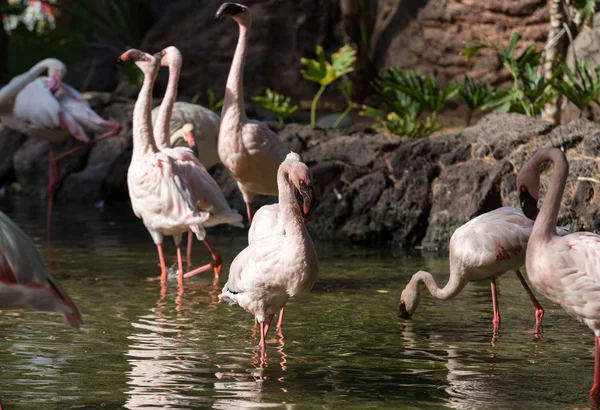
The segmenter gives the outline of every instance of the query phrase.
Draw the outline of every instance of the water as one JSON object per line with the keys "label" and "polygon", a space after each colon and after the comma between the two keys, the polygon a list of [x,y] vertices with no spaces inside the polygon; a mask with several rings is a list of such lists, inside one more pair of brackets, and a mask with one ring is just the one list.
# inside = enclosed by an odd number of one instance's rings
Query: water
{"label": "water", "polygon": [[[413,320],[396,319],[399,295],[412,274],[421,268],[432,272],[441,285],[447,280],[447,259],[416,251],[406,252],[390,247],[374,249],[317,242],[321,274],[311,293],[289,302],[282,334],[270,333],[265,358],[261,359],[251,315],[239,308],[217,303],[217,296],[226,278],[230,261],[244,247],[245,230],[217,230],[213,236],[215,246],[222,254],[225,264],[220,284],[213,283],[211,272],[187,281],[183,295],[172,282],[164,295],[158,283],[147,280],[160,275],[155,250],[148,233],[127,206],[109,207],[102,211],[89,207],[59,205],[55,209],[51,270],[82,310],[85,324],[79,332],[69,328],[60,316],[30,311],[6,311],[0,314],[0,396],[6,409],[153,408],[202,408],[231,409],[264,408],[347,409],[431,409],[586,408],[593,375],[593,333],[540,296],[540,301],[546,310],[544,336],[539,340],[533,339],[534,309],[513,273],[498,279],[502,325],[499,338],[492,343],[491,302],[488,282],[470,284],[455,300],[439,302],[425,293]],[[1,199],[0,207],[33,237],[46,261],[49,257],[44,235],[44,202]],[[210,260],[208,251],[199,243],[195,249],[195,267]],[[168,256],[175,254],[170,243],[164,247]]]}

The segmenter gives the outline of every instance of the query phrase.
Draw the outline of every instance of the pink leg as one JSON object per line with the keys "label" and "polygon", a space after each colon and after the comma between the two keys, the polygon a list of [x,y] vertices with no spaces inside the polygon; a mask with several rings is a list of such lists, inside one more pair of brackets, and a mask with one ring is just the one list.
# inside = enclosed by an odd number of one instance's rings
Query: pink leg
{"label": "pink leg", "polygon": [[47,225],[46,229],[47,233],[48,241],[50,241],[51,225],[52,215],[52,211],[55,191],[57,179],[59,178],[59,170],[57,161],[54,156],[54,149],[52,143],[49,143],[49,180],[47,190]]}
{"label": "pink leg", "polygon": [[193,233],[192,231],[188,229],[188,233],[187,250],[187,262],[188,268],[190,267],[192,263],[192,259],[191,258],[192,253],[193,237],[194,239]]}
{"label": "pink leg", "polygon": [[178,280],[178,285],[181,286],[183,285],[183,267],[180,243],[176,245],[177,258],[178,268],[179,271],[177,276]]}
{"label": "pink leg", "polygon": [[493,276],[489,279],[491,279],[491,285],[492,299],[494,314],[493,322],[494,328],[494,335],[496,335],[500,326],[500,315],[498,307],[497,297],[496,290],[496,285],[495,276]]}
{"label": "pink leg", "polygon": [[78,146],[62,154],[55,159],[59,161],[69,156],[90,145],[112,136],[116,135],[121,129],[121,125],[118,123],[112,123],[113,127],[111,130],[87,143]]}
{"label": "pink leg", "polygon": [[260,322],[260,328],[261,338],[258,346],[264,348],[265,344],[265,334],[264,330],[265,328],[265,324],[262,322]]}
{"label": "pink leg", "polygon": [[269,315],[268,318],[267,322],[265,326],[264,333],[265,339],[267,335],[269,329],[274,315]]}
{"label": "pink leg", "polygon": [[590,396],[596,396],[600,395],[600,337],[595,335],[595,359],[594,376],[594,380],[593,385],[590,391]]}
{"label": "pink leg", "polygon": [[285,306],[281,308],[279,316],[277,325],[277,329],[281,329],[282,327],[284,314]]}
{"label": "pink leg", "polygon": [[542,333],[542,322],[544,314],[544,309],[538,301],[529,287],[523,277],[518,268],[515,272],[519,280],[529,296],[536,310],[536,324],[534,334],[538,335]]}
{"label": "pink leg", "polygon": [[204,265],[185,274],[184,273],[184,278],[188,278],[212,268],[214,268],[215,278],[219,278],[222,266],[222,260],[210,243],[205,237],[204,243],[207,247],[211,253],[213,260],[211,263]]}
{"label": "pink leg", "polygon": [[252,221],[252,209],[251,204],[250,202],[246,202],[246,207],[249,224],[251,225]]}
{"label": "pink leg", "polygon": [[156,244],[157,247],[159,258],[161,269],[161,283],[165,284],[167,281],[167,271],[165,262],[162,248],[162,244]]}

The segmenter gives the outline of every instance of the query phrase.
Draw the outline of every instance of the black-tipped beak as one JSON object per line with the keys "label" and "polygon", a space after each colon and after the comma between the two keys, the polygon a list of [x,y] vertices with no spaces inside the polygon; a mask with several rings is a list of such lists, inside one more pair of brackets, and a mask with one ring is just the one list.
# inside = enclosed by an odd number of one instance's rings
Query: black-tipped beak
{"label": "black-tipped beak", "polygon": [[397,313],[398,318],[406,319],[410,319],[411,317],[411,315],[407,312],[406,307],[404,301],[400,301],[398,315]]}
{"label": "black-tipped beak", "polygon": [[301,182],[300,185],[300,193],[302,197],[302,204],[301,208],[304,218],[308,218],[315,205],[315,196],[313,187],[305,184]]}
{"label": "black-tipped beak", "polygon": [[115,62],[118,64],[119,64],[123,63],[123,59],[122,61],[121,57],[118,57],[117,61]]}
{"label": "black-tipped beak", "polygon": [[219,20],[223,16],[232,16],[248,11],[247,7],[239,4],[233,3],[225,3],[220,6],[214,17],[215,20]]}
{"label": "black-tipped beak", "polygon": [[537,203],[538,201],[531,195],[527,189],[523,186],[520,190],[519,197],[521,209],[526,217],[532,220],[536,220],[537,214],[538,216],[539,211]]}

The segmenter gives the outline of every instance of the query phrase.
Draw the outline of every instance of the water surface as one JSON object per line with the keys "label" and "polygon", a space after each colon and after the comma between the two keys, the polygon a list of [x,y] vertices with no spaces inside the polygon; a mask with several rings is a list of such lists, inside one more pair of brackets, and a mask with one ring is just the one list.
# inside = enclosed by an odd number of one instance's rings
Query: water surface
{"label": "water surface", "polygon": [[[0,207],[33,237],[53,273],[81,308],[85,324],[79,332],[69,328],[59,315],[27,311],[5,311],[0,314],[0,396],[6,409],[153,408],[188,408],[423,409],[586,408],[593,375],[593,337],[591,331],[540,296],[546,311],[543,339],[533,339],[534,309],[512,272],[498,280],[502,325],[499,338],[492,342],[491,301],[488,282],[471,283],[454,301],[435,301],[423,288],[421,305],[411,321],[396,318],[399,295],[412,274],[421,268],[432,272],[441,286],[447,279],[447,258],[420,251],[403,251],[392,246],[371,249],[316,241],[321,273],[311,293],[288,302],[283,333],[270,332],[265,358],[255,349],[258,339],[251,315],[239,308],[217,303],[217,296],[226,279],[229,263],[246,244],[245,230],[213,229],[209,231],[226,264],[218,284],[209,272],[187,281],[183,293],[172,282],[163,293],[158,282],[147,280],[160,275],[155,249],[142,223],[133,216],[128,206],[109,206],[102,210],[83,206],[56,205],[51,254],[44,235],[45,208],[43,201],[0,199]],[[209,262],[209,252],[198,242],[194,256],[194,266]],[[169,239],[164,248],[172,264],[174,250]]]}

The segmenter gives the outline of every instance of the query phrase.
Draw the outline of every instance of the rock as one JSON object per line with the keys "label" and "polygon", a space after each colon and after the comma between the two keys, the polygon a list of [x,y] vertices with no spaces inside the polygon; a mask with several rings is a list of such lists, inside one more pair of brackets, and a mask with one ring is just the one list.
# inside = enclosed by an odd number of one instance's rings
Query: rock
{"label": "rock", "polygon": [[114,90],[117,84],[117,71],[116,62],[117,54],[115,48],[102,44],[90,44],[86,50],[86,54],[83,59],[76,64],[68,67],[67,74],[64,79],[65,83],[78,90],[84,89],[88,91],[102,91],[106,92]]}
{"label": "rock", "polygon": [[0,152],[2,152],[2,156],[0,158],[0,187],[11,183],[14,179],[13,157],[23,143],[27,140],[28,137],[18,132],[4,127],[0,132]]}
{"label": "rock", "polygon": [[[335,114],[330,114],[322,116],[317,120],[317,125],[324,127],[332,127],[339,118],[342,113],[333,113]],[[346,115],[341,121],[337,127],[338,128],[347,128],[353,126],[352,120]]]}

